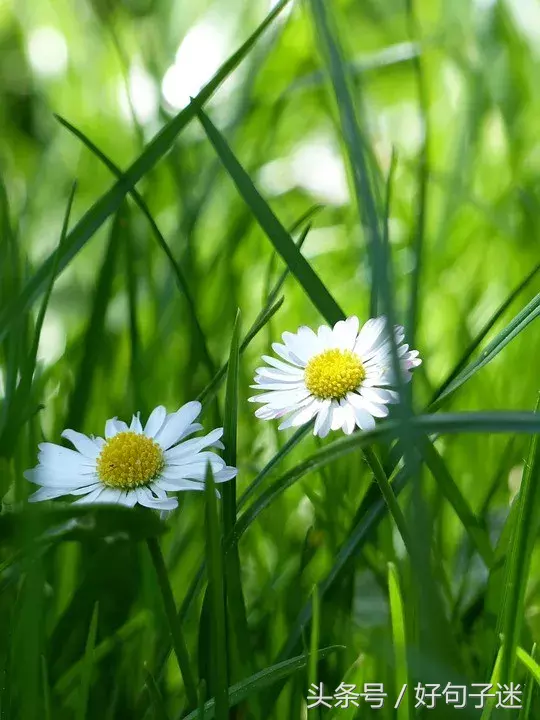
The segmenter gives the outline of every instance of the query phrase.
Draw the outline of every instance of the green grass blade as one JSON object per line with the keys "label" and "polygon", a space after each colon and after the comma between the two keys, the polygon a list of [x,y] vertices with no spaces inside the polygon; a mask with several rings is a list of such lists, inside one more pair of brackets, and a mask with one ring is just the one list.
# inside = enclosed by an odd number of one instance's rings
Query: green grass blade
{"label": "green grass blade", "polygon": [[[307,474],[351,453],[368,446],[375,442],[387,442],[399,437],[401,421],[390,421],[379,423],[374,430],[355,434],[333,441],[273,482],[239,518],[234,531],[234,543],[238,540],[264,509],[268,507],[287,489]],[[540,433],[540,420],[536,414],[531,412],[507,412],[481,413],[468,412],[464,413],[440,413],[433,415],[416,416],[410,420],[412,430],[428,434],[442,434],[488,432],[515,433],[519,432],[532,433]]]}
{"label": "green grass blade", "polygon": [[[491,687],[496,687],[498,682],[501,680],[501,661],[504,650],[504,644],[499,648],[490,680]],[[482,712],[480,720],[490,720],[495,704],[495,698],[489,697],[487,700]]]}
{"label": "green grass blade", "polygon": [[[525,595],[534,539],[538,530],[540,518],[538,507],[540,502],[540,448],[538,442],[538,436],[534,435],[531,439],[529,454],[525,465],[518,498],[519,505],[517,520],[513,530],[510,553],[507,558],[505,589],[505,597],[501,607],[498,626],[504,635],[504,649],[502,655],[500,672],[504,683],[511,682],[515,663],[516,649],[519,643],[522,624],[525,611]],[[536,414],[540,403],[540,396],[536,406]]]}
{"label": "green grass blade", "polygon": [[197,707],[198,701],[196,686],[192,672],[190,659],[181,624],[177,616],[175,602],[166,567],[159,543],[154,537],[147,540],[148,547],[156,573],[172,640],[172,644],[183,680],[189,704],[193,707]]}
{"label": "green grass blade", "polygon": [[[531,655],[527,654],[522,648],[518,647],[517,650],[517,657],[520,662],[525,665],[538,684],[540,684],[540,667],[535,659],[536,647],[536,642],[532,648]],[[531,707],[534,688],[534,684],[529,682],[530,683],[526,683],[525,691],[525,695],[522,708],[519,715],[519,720],[527,720],[531,715]],[[528,661],[532,661],[533,665]]]}
{"label": "green grass blade", "polygon": [[[415,347],[415,340],[419,317],[420,295],[424,252],[427,205],[427,195],[430,176],[429,164],[430,152],[430,133],[428,87],[424,71],[422,53],[414,53],[411,58],[416,77],[417,90],[423,135],[418,161],[418,196],[415,202],[417,207],[413,246],[414,260],[412,273],[406,324],[407,334],[407,340],[411,347]],[[407,0],[406,4],[409,33],[411,39],[416,37],[418,33],[418,25],[415,14],[414,0]]]}
{"label": "green grass blade", "polygon": [[99,608],[96,602],[92,616],[87,640],[83,667],[81,673],[81,682],[78,699],[76,714],[77,720],[85,720],[87,713],[88,703],[90,695],[90,690],[94,665],[94,652],[97,632]]}
{"label": "green grass blade", "polygon": [[508,308],[513,302],[529,285],[536,276],[540,270],[540,262],[533,269],[515,288],[489,319],[465,351],[456,365],[434,395],[431,402],[435,402],[443,393],[447,388],[463,371],[471,357],[494,326]]}
{"label": "green grass blade", "polygon": [[215,672],[215,710],[217,720],[228,720],[229,714],[228,671],[226,627],[226,614],[224,580],[222,536],[218,513],[215,485],[210,466],[208,466],[205,485],[206,509],[206,544],[209,594],[210,592],[211,638],[213,665]]}
{"label": "green grass blade", "polygon": [[450,473],[442,457],[429,439],[425,438],[418,443],[418,447],[440,490],[444,496],[451,505],[469,536],[472,543],[488,568],[492,567],[494,556],[487,532],[470,508],[468,503]]}
{"label": "green grass blade", "polygon": [[110,233],[106,253],[98,277],[93,299],[91,312],[82,344],[82,353],[73,390],[69,401],[66,426],[70,428],[80,428],[82,424],[91,395],[94,379],[99,361],[100,350],[105,329],[105,323],[107,311],[112,298],[113,284],[127,209],[124,204],[115,216]]}
{"label": "green grass blade", "polygon": [[319,277],[295,245],[291,237],[261,195],[223,137],[201,108],[198,114],[201,123],[211,143],[241,195],[261,227],[291,272],[300,284],[314,305],[329,323],[333,324],[344,317],[343,312]]}
{"label": "green grass blade", "polygon": [[308,685],[316,684],[317,679],[318,657],[320,626],[320,601],[318,587],[314,586],[312,593],[312,616],[310,642],[310,652],[308,668]]}
{"label": "green grass blade", "polygon": [[[186,279],[179,264],[176,260],[142,196],[136,189],[132,188],[129,193],[147,220],[158,244],[166,256],[175,277],[178,286],[185,299],[192,323],[202,350],[202,355],[210,373],[215,373],[215,365],[208,348],[205,334],[200,323],[196,310],[194,301]],[[118,179],[122,178],[123,173],[87,136],[65,119],[57,115],[57,120],[70,132],[80,140]]]}
{"label": "green grass blade", "polygon": [[432,403],[429,408],[433,410],[439,407],[446,398],[462,386],[482,368],[490,362],[516,337],[531,323],[540,315],[540,294],[538,294],[494,339],[482,352],[479,358],[463,369],[459,374]]}
{"label": "green grass blade", "polygon": [[[382,246],[382,234],[372,182],[366,160],[367,143],[361,133],[353,100],[347,68],[343,58],[336,30],[332,23],[328,4],[321,0],[309,0],[320,49],[323,55],[332,86],[339,113],[341,130],[351,169],[358,207],[361,213],[365,214],[364,224],[367,234],[367,249],[372,275],[372,308],[371,315],[376,314],[377,296],[379,291],[383,264],[381,256]],[[357,99],[360,95],[360,89],[357,83],[354,93]]]}
{"label": "green grass blade", "polygon": [[[238,406],[239,358],[240,310],[238,312],[234,324],[229,354],[225,400],[224,429],[222,441],[224,445],[223,457],[227,465],[236,466],[237,460],[237,440]],[[224,534],[228,534],[236,521],[236,477],[222,486],[223,511],[223,528]]]}
{"label": "green grass blade", "polygon": [[[391,621],[393,640],[395,671],[395,687],[398,693],[404,685],[408,684],[407,650],[406,637],[406,629],[404,606],[400,588],[398,572],[396,566],[392,563],[388,563],[388,581]],[[409,720],[409,703],[406,701],[400,704],[397,713],[397,720]]]}
{"label": "green grass blade", "polygon": [[[229,646],[230,654],[231,678],[242,677],[250,672],[250,641],[244,597],[242,587],[240,562],[237,545],[225,555],[226,589],[228,616],[230,623]],[[236,467],[237,463],[238,386],[239,382],[239,361],[240,311],[238,311],[234,326],[229,355],[225,401],[224,426],[223,442],[225,446],[223,456],[227,465]],[[223,512],[223,533],[226,537],[232,530],[236,522],[237,507],[236,496],[236,477],[222,486]]]}
{"label": "green grass blade", "polygon": [[150,670],[145,665],[145,684],[151,698],[152,705],[155,713],[154,717],[158,720],[170,720],[166,707],[156,682]]}
{"label": "green grass blade", "polygon": [[[58,262],[58,272],[62,271],[108,218],[118,209],[127,193],[151,170],[173,145],[178,135],[197,114],[203,104],[209,100],[218,88],[249,53],[259,38],[275,20],[290,0],[281,0],[243,45],[221,67],[188,106],[172,119],[147,146],[144,151],[131,165],[119,181],[96,202],[67,236],[63,251]],[[0,314],[0,341],[19,316],[36,298],[44,289],[50,274],[55,255],[51,255],[40,267],[21,292]]]}
{"label": "green grass blade", "polygon": [[[244,700],[279,681],[289,677],[293,674],[305,668],[309,660],[309,654],[304,654],[268,667],[244,680],[231,686],[228,690],[228,697],[230,708],[234,707]],[[211,720],[216,717],[215,700],[210,700],[204,705],[204,720]],[[331,646],[318,651],[318,658],[322,659],[343,648],[339,646]],[[198,710],[186,716],[183,720],[199,720],[200,715]]]}
{"label": "green grass blade", "polygon": [[539,686],[540,684],[540,665],[536,662],[532,656],[527,653],[524,649],[518,646],[516,649],[516,657],[529,672],[534,679]]}

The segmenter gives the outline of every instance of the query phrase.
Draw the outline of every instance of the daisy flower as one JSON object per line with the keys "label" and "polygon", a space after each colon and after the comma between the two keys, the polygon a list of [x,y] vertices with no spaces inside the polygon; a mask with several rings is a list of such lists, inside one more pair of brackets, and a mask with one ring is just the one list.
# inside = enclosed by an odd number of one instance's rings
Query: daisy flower
{"label": "daisy flower", "polygon": [[[369,319],[359,330],[359,319],[354,316],[336,323],[333,328],[320,326],[317,333],[304,325],[295,333],[283,332],[283,343],[273,343],[272,348],[282,360],[272,357],[262,356],[267,365],[256,370],[254,389],[266,391],[250,398],[249,401],[263,404],[254,414],[259,418],[267,420],[288,416],[280,425],[279,429],[303,425],[315,418],[314,434],[324,438],[331,430],[341,430],[350,435],[357,426],[365,431],[375,427],[375,418],[386,417],[389,411],[387,405],[398,401],[398,394],[390,388],[396,384],[392,366],[392,349],[385,316]],[[404,382],[410,381],[412,369],[421,364],[417,351],[404,344],[404,328],[395,326],[394,335]]]}
{"label": "daisy flower", "polygon": [[116,503],[130,507],[137,504],[159,510],[171,510],[177,507],[178,501],[166,493],[187,490],[203,490],[207,465],[210,464],[216,482],[224,482],[236,476],[236,468],[226,466],[223,459],[206,448],[224,448],[220,440],[223,428],[215,429],[205,436],[185,439],[202,428],[202,424],[195,422],[201,411],[201,403],[194,401],[186,404],[174,413],[168,414],[162,405],[154,409],[143,428],[138,414],[133,416],[130,426],[116,418],[106,420],[104,438],[89,436],[66,428],[61,435],[72,443],[75,450],[46,442],[39,445],[38,466],[23,475],[30,481],[42,487],[28,499],[33,502],[69,495],[83,495],[76,503]]}

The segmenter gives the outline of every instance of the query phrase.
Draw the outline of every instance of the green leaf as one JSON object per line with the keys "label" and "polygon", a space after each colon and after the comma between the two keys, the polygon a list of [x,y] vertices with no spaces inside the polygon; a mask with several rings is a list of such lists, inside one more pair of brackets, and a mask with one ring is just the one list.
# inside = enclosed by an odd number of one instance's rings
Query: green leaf
{"label": "green leaf", "polygon": [[[289,0],[281,0],[273,9],[250,37],[221,67],[214,76],[185,109],[172,119],[156,136],[118,181],[90,209],[68,235],[58,263],[59,273],[64,269],[102,225],[119,207],[125,197],[146,174],[151,170],[173,145],[178,135],[197,114],[203,104],[209,100],[218,88],[248,54],[259,38],[288,4]],[[44,289],[55,261],[53,254],[45,261],[19,294],[0,314],[0,340],[4,337],[13,324]]]}
{"label": "green leaf", "polygon": [[314,305],[331,325],[344,317],[343,312],[321,280],[293,242],[292,238],[255,187],[250,178],[233,153],[226,141],[201,108],[198,113],[199,119],[209,139],[238,190],[259,224],[271,242]]}
{"label": "green leaf", "polygon": [[[232,686],[228,690],[228,701],[230,707],[234,707],[244,700],[279,681],[305,668],[309,660],[309,654],[304,654],[269,667]],[[211,720],[216,717],[215,700],[209,700],[204,707],[204,720]],[[318,658],[322,659],[339,649],[343,649],[342,646],[331,646],[318,651]],[[183,720],[200,720],[200,715],[198,710],[186,716]]]}
{"label": "green leaf", "polygon": [[222,535],[219,520],[215,484],[210,465],[208,465],[205,484],[206,510],[206,544],[208,575],[208,585],[210,597],[211,635],[213,666],[215,670],[215,710],[217,720],[228,720],[229,714],[227,643],[226,634],[226,614],[223,563]]}

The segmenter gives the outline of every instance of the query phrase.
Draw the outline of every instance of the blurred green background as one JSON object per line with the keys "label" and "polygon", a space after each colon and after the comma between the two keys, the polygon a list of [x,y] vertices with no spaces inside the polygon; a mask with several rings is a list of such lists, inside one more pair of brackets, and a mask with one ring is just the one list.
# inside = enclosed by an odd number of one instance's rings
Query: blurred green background
{"label": "blurred green background", "polygon": [[[540,3],[533,0],[395,0],[333,0],[325,5],[339,38],[375,186],[382,192],[394,160],[388,229],[396,313],[424,360],[413,381],[415,409],[421,412],[496,311],[538,263],[540,141],[539,137]],[[173,269],[142,211],[130,200],[97,230],[54,282],[41,333],[36,370],[24,407],[14,389],[24,376],[41,299],[28,302],[2,335],[0,366],[2,519],[16,512],[32,489],[21,473],[35,464],[39,440],[58,442],[65,426],[100,436],[107,417],[126,418],[164,403],[169,412],[200,395],[227,359],[237,308],[244,338],[285,267],[219,161],[196,117],[137,186],[186,281],[192,305],[179,289]],[[115,175],[56,116],[66,120],[124,171],[151,140],[195,96],[276,4],[263,0],[217,2],[176,0],[0,0],[0,169],[2,185],[0,253],[0,310],[5,312],[58,244],[72,186],[76,182],[70,227],[111,187]],[[170,643],[161,600],[145,545],[100,532],[31,544],[34,530],[19,533],[7,522],[0,531],[0,718],[39,718],[94,718],[184,717],[186,693],[173,655],[160,670]],[[303,477],[254,520],[238,544],[249,632],[245,663],[231,660],[230,684],[308,649],[314,637],[307,618],[298,615],[322,581],[317,646],[346,645],[306,671],[240,705],[230,717],[283,718],[318,717],[305,707],[309,682],[382,682],[390,697],[383,710],[333,710],[337,717],[395,717],[392,700],[398,693],[388,599],[387,562],[399,566],[407,625],[414,614],[415,575],[388,515],[368,525],[340,566],[340,557],[359,521],[379,499],[368,465],[358,452]],[[270,206],[295,239],[312,223],[301,251],[346,313],[368,319],[373,295],[362,200],[359,213],[342,129],[310,3],[290,2],[204,107]],[[498,646],[496,621],[503,590],[502,577],[473,554],[468,534],[429,471],[419,472],[428,525],[417,530],[434,566],[433,579],[460,661],[439,655],[441,677],[489,683]],[[495,546],[521,479],[529,441],[524,435],[482,433],[443,436],[436,445],[461,493]],[[289,276],[280,292],[285,301],[240,356],[238,406],[239,495],[291,436],[254,419],[249,386],[261,357],[284,331],[325,322],[296,279]],[[443,404],[446,411],[533,410],[537,398],[540,337],[532,324]],[[161,540],[177,605],[184,603],[205,551],[204,498],[185,493]],[[208,679],[213,657],[200,592],[186,608],[184,627],[196,675]],[[532,555],[521,643],[528,653],[538,637],[538,550]],[[95,601],[100,601],[95,644],[102,652],[91,668],[87,703],[80,700],[81,666]],[[489,330],[488,341],[540,290],[536,274]],[[224,423],[224,385],[206,396],[205,429]],[[322,445],[308,436],[280,461],[279,475],[307,458]],[[412,683],[435,660],[408,658]],[[400,501],[407,517],[413,517],[408,488]],[[156,695],[145,689],[145,666],[155,680]],[[386,444],[379,449],[386,468],[391,458]],[[410,701],[405,718],[421,716]],[[430,716],[457,712],[439,707]],[[470,705],[463,715],[481,717]],[[423,222],[421,255],[416,241]],[[525,680],[521,664],[514,678]]]}

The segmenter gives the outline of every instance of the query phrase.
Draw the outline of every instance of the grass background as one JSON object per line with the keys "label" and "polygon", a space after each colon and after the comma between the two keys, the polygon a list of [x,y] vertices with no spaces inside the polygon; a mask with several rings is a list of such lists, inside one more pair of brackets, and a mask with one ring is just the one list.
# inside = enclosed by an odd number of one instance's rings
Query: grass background
{"label": "grass background", "polygon": [[[538,313],[538,43],[540,9],[534,1],[281,2],[271,11],[268,2],[53,1],[0,0],[0,606],[0,718],[39,718],[305,718],[309,683],[323,681],[331,694],[340,683],[383,682],[389,697],[383,709],[333,709],[321,717],[446,717],[458,711],[440,700],[434,710],[414,709],[414,683],[522,683],[524,710],[466,707],[463,717],[538,717],[540,669],[532,657],[538,636],[538,456],[536,444],[539,340],[532,322]],[[65,426],[100,435],[106,419],[166,405],[169,411],[198,396],[204,401],[204,427],[225,424],[228,460],[239,467],[238,479],[217,505],[211,493],[181,495],[181,507],[164,526],[153,514],[89,508],[78,514],[61,502],[25,507],[31,488],[21,474],[35,463],[39,440],[57,441]],[[247,400],[255,367],[284,330],[336,321],[343,313],[364,319],[381,311],[402,322],[425,362],[415,374],[412,397],[373,433],[315,441],[306,431],[277,433],[276,424],[256,422]],[[177,661],[184,640],[190,660],[183,679]],[[410,686],[398,714],[392,708],[404,682]]]}

